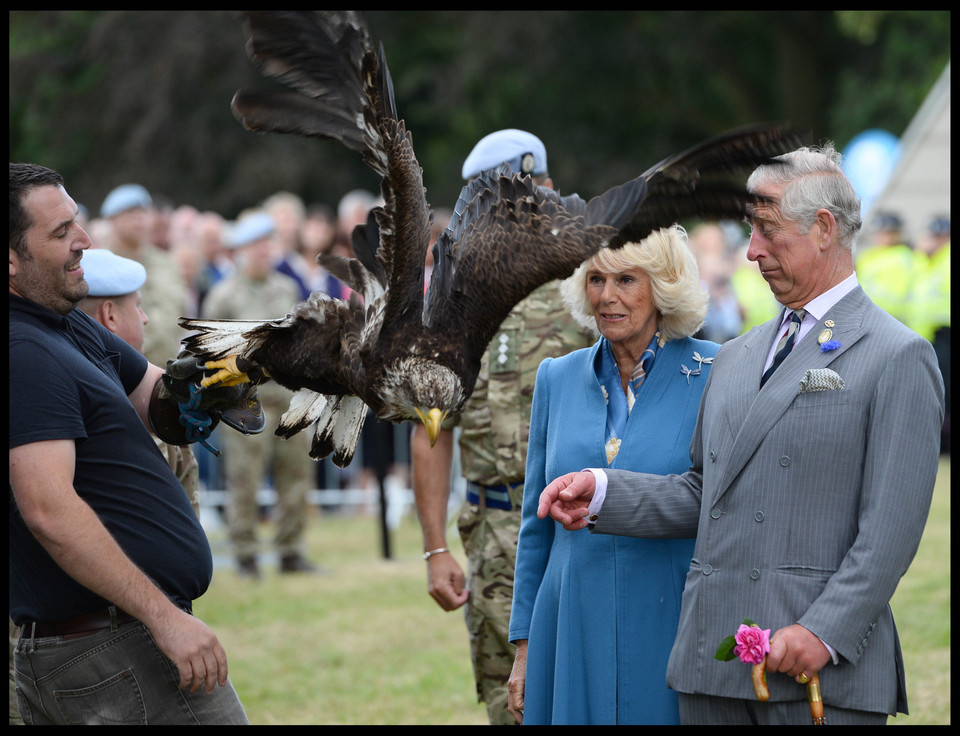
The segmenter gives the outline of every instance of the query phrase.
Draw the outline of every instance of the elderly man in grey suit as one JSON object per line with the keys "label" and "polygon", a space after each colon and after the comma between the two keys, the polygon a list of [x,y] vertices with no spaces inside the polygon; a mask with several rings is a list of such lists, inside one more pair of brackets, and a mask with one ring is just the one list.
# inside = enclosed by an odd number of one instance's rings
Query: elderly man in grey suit
{"label": "elderly man in grey suit", "polygon": [[[889,602],[918,547],[929,509],[938,466],[939,432],[944,412],[943,383],[931,345],[873,304],[857,283],[851,250],[861,223],[859,198],[839,165],[840,155],[829,145],[819,149],[803,148],[753,172],[747,186],[759,198],[751,214],[752,235],[748,252],[784,309],[775,319],[724,345],[715,358],[692,439],[690,469],[682,475],[662,476],[593,469],[556,478],[541,494],[539,512],[572,530],[589,527],[592,532],[656,538],[698,536],[685,586],[679,629],[669,663],[666,684],[680,693],[681,719],[688,724],[810,724],[807,690],[802,683],[818,673],[827,724],[884,724],[888,714],[907,713],[904,671],[898,637]],[[767,662],[769,700],[760,704],[753,694],[749,667],[715,660],[716,648],[747,618],[773,631]]]}

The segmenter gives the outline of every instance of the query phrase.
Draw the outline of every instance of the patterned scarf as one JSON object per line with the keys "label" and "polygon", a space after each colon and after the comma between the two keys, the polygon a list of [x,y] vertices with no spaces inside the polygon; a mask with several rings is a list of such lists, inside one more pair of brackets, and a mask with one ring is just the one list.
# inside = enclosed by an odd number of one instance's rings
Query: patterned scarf
{"label": "patterned scarf", "polygon": [[654,362],[661,349],[659,342],[660,334],[659,329],[639,360],[630,377],[626,395],[621,387],[620,373],[609,342],[605,338],[598,353],[595,370],[607,403],[606,443],[605,448],[608,465],[612,463],[619,450],[627,419],[633,407],[639,390],[652,369]]}

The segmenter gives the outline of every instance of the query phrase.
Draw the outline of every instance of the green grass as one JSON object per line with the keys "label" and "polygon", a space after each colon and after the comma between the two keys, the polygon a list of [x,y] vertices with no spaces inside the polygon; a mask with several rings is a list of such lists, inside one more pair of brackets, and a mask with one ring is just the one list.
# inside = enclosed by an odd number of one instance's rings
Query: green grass
{"label": "green grass", "polygon": [[910,714],[887,719],[889,725],[950,725],[950,564],[950,460],[942,458],[928,522],[915,559],[898,587],[891,604],[899,631],[905,664],[907,689]]}
{"label": "green grass", "polygon": [[[328,515],[317,512],[310,517],[308,542],[311,559],[330,570],[323,576],[281,576],[265,557],[261,582],[238,579],[232,566],[217,568],[210,591],[196,603],[195,612],[215,630],[228,654],[230,676],[253,724],[387,724],[486,725],[485,710],[476,700],[462,609],[446,614],[428,597],[418,523],[409,514],[391,536],[392,560],[382,559],[379,518],[367,516]],[[902,581],[892,602],[904,653],[911,714],[888,719],[893,725],[950,724],[950,462],[943,460],[930,516],[916,559]],[[221,532],[211,533],[215,554],[230,557]],[[465,564],[455,528],[447,536],[456,557]],[[269,540],[273,528],[264,524],[260,539]]]}
{"label": "green grass", "polygon": [[[329,571],[326,575],[280,575],[266,556],[261,560],[262,580],[239,579],[232,566],[216,568],[212,588],[195,604],[195,611],[218,635],[228,655],[230,677],[253,724],[486,724],[485,708],[477,702],[462,610],[446,613],[428,596],[419,525],[409,514],[391,536],[391,560],[383,559],[379,518],[368,516],[325,515],[315,512],[309,522],[309,557]],[[220,532],[210,535],[216,555],[230,556]],[[455,555],[466,564],[455,528],[448,537]],[[265,524],[260,533],[261,540],[270,540],[272,529]]]}

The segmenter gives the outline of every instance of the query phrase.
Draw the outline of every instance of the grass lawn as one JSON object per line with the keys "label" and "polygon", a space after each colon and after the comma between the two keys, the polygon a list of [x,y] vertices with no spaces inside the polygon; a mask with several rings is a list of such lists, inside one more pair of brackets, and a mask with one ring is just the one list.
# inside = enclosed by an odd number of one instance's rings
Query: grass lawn
{"label": "grass lawn", "polygon": [[910,714],[887,719],[889,725],[950,725],[950,632],[951,610],[950,501],[950,459],[942,458],[929,518],[917,555],[900,584],[891,603],[900,636],[905,664],[907,689]]}
{"label": "grass lawn", "polygon": [[[280,575],[271,556],[262,555],[260,582],[237,577],[222,532],[211,533],[215,555],[227,564],[216,569],[211,589],[195,604],[195,612],[214,629],[227,651],[230,677],[253,724],[487,724],[485,709],[477,702],[462,610],[446,614],[426,592],[426,563],[422,560],[419,524],[410,513],[390,536],[391,560],[383,557],[379,517],[373,516],[314,514],[309,521],[309,558],[329,571],[323,575]],[[463,565],[465,561],[455,528],[448,541]],[[272,529],[268,523],[261,528],[260,540],[270,540]]]}

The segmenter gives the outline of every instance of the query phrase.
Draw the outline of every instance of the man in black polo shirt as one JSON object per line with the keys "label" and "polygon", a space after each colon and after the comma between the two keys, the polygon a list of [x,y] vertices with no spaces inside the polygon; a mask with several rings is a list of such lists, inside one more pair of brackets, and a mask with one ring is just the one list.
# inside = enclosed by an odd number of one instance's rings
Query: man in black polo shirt
{"label": "man in black polo shirt", "polygon": [[76,219],[78,209],[56,172],[33,164],[10,164],[10,506],[10,616],[22,628],[14,659],[20,711],[27,724],[107,723],[236,724],[249,722],[227,676],[227,657],[214,632],[190,613],[193,601],[205,592],[213,576],[210,546],[186,495],[146,428],[170,421],[161,417],[176,406],[158,397],[155,388],[164,370],[150,363],[133,348],[74,307],[87,293],[81,255],[92,244]]}

